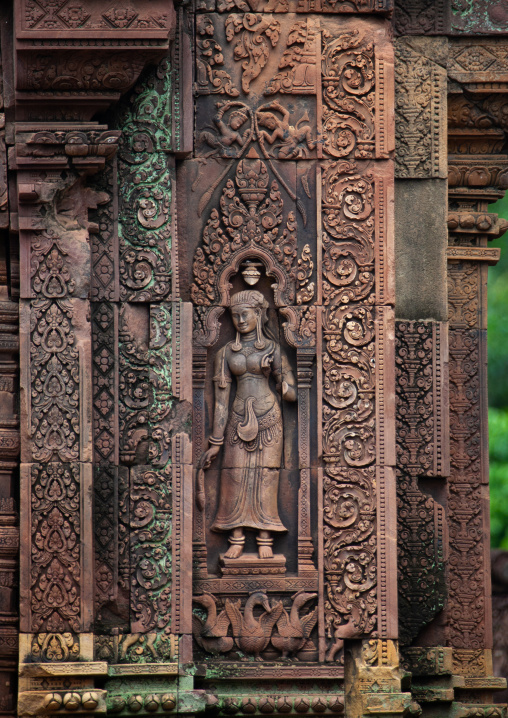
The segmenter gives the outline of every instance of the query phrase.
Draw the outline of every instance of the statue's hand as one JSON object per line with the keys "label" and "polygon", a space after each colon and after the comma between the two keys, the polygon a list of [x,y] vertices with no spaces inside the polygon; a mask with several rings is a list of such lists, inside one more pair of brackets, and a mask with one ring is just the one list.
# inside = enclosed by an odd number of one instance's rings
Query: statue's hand
{"label": "statue's hand", "polygon": [[287,382],[286,381],[282,381],[282,397],[285,397],[289,390],[289,386]]}
{"label": "statue's hand", "polygon": [[220,450],[220,446],[216,445],[212,445],[208,450],[204,452],[199,462],[198,468],[205,470],[209,468],[212,462],[218,454]]}
{"label": "statue's hand", "polygon": [[270,374],[273,361],[273,352],[269,352],[262,357],[260,365],[261,369],[266,376]]}

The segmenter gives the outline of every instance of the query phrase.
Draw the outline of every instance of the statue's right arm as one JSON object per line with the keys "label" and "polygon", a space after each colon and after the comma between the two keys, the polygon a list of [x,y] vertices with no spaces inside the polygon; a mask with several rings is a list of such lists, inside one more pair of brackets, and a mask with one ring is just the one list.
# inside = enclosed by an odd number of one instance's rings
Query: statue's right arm
{"label": "statue's right arm", "polygon": [[200,466],[205,469],[209,467],[214,458],[218,455],[220,448],[224,441],[224,435],[228,416],[229,400],[231,388],[231,375],[226,357],[226,347],[223,347],[217,354],[214,365],[214,375],[213,379],[215,387],[214,414],[212,434],[209,438],[209,447],[201,457]]}

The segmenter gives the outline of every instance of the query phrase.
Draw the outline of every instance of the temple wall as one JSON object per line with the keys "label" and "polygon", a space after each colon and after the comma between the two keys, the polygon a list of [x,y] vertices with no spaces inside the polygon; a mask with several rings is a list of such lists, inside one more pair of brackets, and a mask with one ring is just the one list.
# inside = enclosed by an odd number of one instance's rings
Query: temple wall
{"label": "temple wall", "polygon": [[1,9],[2,107],[0,113],[0,715],[192,715],[279,714],[504,718],[507,709],[493,698],[507,683],[493,675],[489,535],[486,353],[487,268],[500,256],[487,242],[502,235],[508,224],[488,209],[507,190],[507,12],[495,0],[467,4],[434,0],[261,0],[131,1],[120,6],[92,0],[22,0]]}

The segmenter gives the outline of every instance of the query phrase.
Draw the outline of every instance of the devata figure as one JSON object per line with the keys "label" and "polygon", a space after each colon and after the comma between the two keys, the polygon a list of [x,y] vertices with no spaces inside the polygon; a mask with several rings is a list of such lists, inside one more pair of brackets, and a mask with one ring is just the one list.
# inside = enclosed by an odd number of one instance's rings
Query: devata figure
{"label": "devata figure", "polygon": [[[283,442],[282,415],[277,395],[270,386],[270,375],[274,376],[278,390],[286,401],[295,401],[297,396],[295,380],[287,359],[281,351],[279,344],[267,335],[266,325],[268,304],[260,292],[254,290],[240,291],[231,297],[231,314],[237,338],[223,347],[217,353],[214,372],[215,396],[213,429],[208,448],[201,458],[200,465],[201,470],[208,468],[224,443],[219,505],[212,530],[230,532],[229,541],[231,545],[224,556],[237,559],[242,553],[245,542],[244,528],[257,530],[258,556],[264,559],[273,557],[272,546],[272,532],[286,532],[278,514],[278,491]],[[229,405],[232,376],[236,378],[236,393],[230,412]]]}

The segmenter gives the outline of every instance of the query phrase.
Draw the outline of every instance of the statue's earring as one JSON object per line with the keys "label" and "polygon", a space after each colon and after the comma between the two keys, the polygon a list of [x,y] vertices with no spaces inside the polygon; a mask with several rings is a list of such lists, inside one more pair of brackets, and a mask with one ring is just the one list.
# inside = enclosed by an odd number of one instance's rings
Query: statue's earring
{"label": "statue's earring", "polygon": [[241,350],[240,334],[237,330],[235,341],[231,347],[233,351],[237,352]]}
{"label": "statue's earring", "polygon": [[266,345],[262,332],[261,324],[262,320],[261,317],[261,313],[259,313],[257,318],[257,322],[256,327],[257,338],[254,344],[256,349],[264,349]]}

